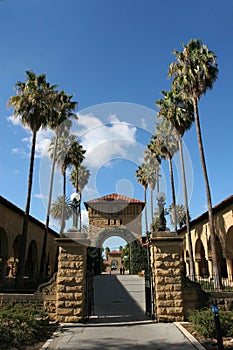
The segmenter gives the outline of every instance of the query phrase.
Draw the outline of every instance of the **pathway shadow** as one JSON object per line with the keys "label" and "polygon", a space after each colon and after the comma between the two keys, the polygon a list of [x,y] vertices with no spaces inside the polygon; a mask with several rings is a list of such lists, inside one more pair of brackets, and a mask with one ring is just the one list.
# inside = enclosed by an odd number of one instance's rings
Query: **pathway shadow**
{"label": "pathway shadow", "polygon": [[[145,312],[136,300],[131,296],[127,290],[123,285],[124,281],[119,281],[116,275],[101,275],[99,276],[95,276],[94,287],[94,317],[90,318],[89,323],[99,324],[102,323],[106,324],[112,323],[116,324],[121,323],[135,322],[139,322],[149,320],[149,317],[145,313]],[[138,294],[137,300],[141,299],[140,298],[140,292],[142,294],[144,290],[138,290],[138,285],[136,280],[130,280],[130,276],[124,280],[129,285],[131,290],[133,290],[134,295]],[[143,296],[141,298],[143,301]],[[135,284],[135,288],[133,287]]]}

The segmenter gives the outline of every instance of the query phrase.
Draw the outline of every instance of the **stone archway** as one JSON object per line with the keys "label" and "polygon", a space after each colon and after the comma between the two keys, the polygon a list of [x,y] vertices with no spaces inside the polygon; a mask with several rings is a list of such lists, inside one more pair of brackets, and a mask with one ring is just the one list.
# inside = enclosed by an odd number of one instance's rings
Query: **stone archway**
{"label": "stone archway", "polygon": [[127,243],[130,243],[137,239],[137,237],[125,228],[116,227],[111,229],[106,229],[99,233],[98,237],[96,241],[96,246],[97,248],[101,248],[105,240],[111,237],[116,236],[123,238]]}

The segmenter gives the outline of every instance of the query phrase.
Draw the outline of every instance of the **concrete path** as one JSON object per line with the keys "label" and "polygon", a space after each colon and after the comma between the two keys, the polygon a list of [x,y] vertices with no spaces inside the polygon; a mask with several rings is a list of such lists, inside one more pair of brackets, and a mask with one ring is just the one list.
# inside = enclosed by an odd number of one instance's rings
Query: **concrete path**
{"label": "concrete path", "polygon": [[107,349],[112,350],[168,350],[191,350],[200,348],[198,342],[195,347],[186,336],[179,330],[175,324],[155,323],[150,320],[145,314],[144,279],[138,276],[120,275],[102,275],[95,278],[95,316],[89,320],[87,324],[65,324],[60,327],[52,339],[47,342],[42,348],[53,350],[57,349],[64,350],[103,350]]}

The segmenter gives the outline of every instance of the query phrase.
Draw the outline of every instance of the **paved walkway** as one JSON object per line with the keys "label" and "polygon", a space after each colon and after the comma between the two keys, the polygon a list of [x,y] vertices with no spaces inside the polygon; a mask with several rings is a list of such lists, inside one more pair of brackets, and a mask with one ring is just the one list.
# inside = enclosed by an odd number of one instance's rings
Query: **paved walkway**
{"label": "paved walkway", "polygon": [[175,324],[155,323],[150,320],[145,314],[144,285],[144,279],[138,276],[122,275],[115,275],[106,275],[96,276],[95,281],[95,315],[87,324],[65,324],[60,327],[52,339],[45,344],[42,348],[53,350],[57,349],[64,350],[132,350],[132,349],[139,350],[189,350],[198,349],[183,334]]}

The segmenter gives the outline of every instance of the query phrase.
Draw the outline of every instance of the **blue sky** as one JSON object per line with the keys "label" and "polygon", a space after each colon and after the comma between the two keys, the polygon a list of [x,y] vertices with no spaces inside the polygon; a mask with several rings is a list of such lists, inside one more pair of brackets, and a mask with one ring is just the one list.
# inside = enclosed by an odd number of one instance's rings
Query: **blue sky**
{"label": "blue sky", "polygon": [[[88,151],[86,163],[92,174],[90,181],[84,194],[84,200],[90,199],[117,191],[143,200],[143,191],[135,179],[135,171],[142,158],[142,152],[154,130],[154,122],[157,110],[154,102],[161,97],[160,90],[170,90],[170,82],[167,78],[168,65],[174,60],[173,49],[181,50],[181,42],[187,43],[191,38],[200,38],[218,57],[219,75],[213,89],[203,96],[199,104],[202,130],[213,203],[215,205],[232,193],[232,151],[231,143],[233,126],[232,109],[232,88],[233,72],[232,65],[233,43],[233,4],[231,0],[215,1],[198,1],[110,0],[20,0],[2,0],[0,4],[1,57],[0,62],[0,108],[1,158],[0,169],[1,175],[0,194],[24,210],[26,196],[30,139],[30,132],[12,122],[11,111],[6,106],[8,100],[15,92],[13,86],[18,81],[24,81],[26,69],[33,70],[36,74],[46,73],[48,81],[71,94],[78,103],[79,123],[73,128]],[[184,138],[186,147],[187,169],[189,184],[190,210],[193,219],[206,210],[206,197],[198,150],[194,125]],[[53,133],[44,130],[38,137],[31,209],[31,214],[41,220],[45,221],[46,187],[49,177],[50,164],[43,150]],[[163,189],[167,192],[167,206],[171,201],[167,164],[162,162]],[[176,156],[175,177],[179,202],[182,203],[182,189],[180,184],[178,156]],[[60,178],[57,172],[54,196],[58,195],[60,190]],[[74,191],[69,186],[68,193]]]}

